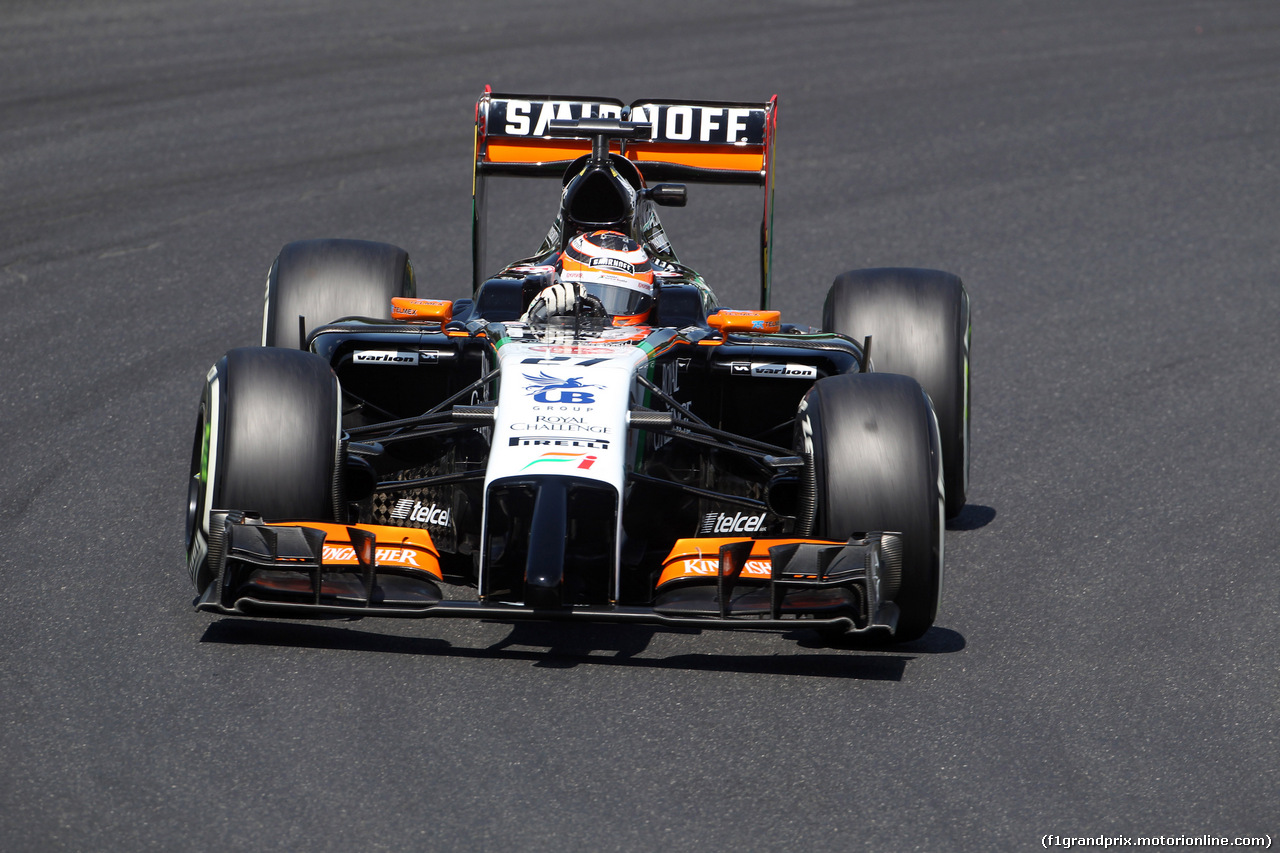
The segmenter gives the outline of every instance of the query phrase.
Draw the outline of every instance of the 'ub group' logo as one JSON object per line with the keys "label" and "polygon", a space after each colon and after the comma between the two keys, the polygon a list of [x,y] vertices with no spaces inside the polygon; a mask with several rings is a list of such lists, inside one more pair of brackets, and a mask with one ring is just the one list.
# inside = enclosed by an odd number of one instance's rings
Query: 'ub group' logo
{"label": "'ub group' logo", "polygon": [[603,387],[598,385],[581,383],[581,377],[563,379],[547,375],[544,370],[539,376],[523,375],[532,384],[526,385],[526,392],[532,395],[535,400],[541,403],[554,403],[588,405],[595,403],[593,394],[579,389]]}

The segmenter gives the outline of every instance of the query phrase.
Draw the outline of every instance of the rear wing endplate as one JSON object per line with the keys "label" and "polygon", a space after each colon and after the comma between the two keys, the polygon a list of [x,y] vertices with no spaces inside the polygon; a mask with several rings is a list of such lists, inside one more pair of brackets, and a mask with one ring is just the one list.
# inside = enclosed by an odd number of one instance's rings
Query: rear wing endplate
{"label": "rear wing endplate", "polygon": [[772,223],[774,140],[777,111],[777,95],[764,102],[638,100],[628,105],[616,99],[543,95],[495,94],[487,85],[476,106],[473,187],[473,288],[478,288],[484,277],[485,219],[484,179],[490,175],[560,177],[575,159],[591,152],[591,140],[553,137],[551,121],[605,118],[652,124],[652,139],[615,142],[611,149],[634,163],[646,182],[720,183],[759,186],[765,191],[760,236],[761,266],[761,309],[768,309],[771,274],[770,234]]}

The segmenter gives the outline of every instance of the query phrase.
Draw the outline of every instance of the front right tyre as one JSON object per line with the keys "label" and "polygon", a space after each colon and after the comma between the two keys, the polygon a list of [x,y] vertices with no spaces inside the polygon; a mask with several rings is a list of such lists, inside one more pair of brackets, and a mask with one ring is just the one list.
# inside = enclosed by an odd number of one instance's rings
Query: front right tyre
{"label": "front right tyre", "polygon": [[199,594],[214,580],[215,567],[210,556],[211,513],[217,510],[242,510],[258,513],[267,521],[300,520],[337,521],[340,507],[341,394],[337,379],[325,359],[303,351],[253,346],[230,350],[209,372],[199,408],[190,466],[186,528],[188,569]]}

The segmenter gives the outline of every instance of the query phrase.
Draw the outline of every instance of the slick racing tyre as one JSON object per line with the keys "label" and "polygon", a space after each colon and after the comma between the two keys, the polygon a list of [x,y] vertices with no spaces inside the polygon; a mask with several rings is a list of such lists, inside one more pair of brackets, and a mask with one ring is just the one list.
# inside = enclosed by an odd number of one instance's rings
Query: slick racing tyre
{"label": "slick racing tyre", "polygon": [[391,297],[415,297],[416,289],[412,268],[405,250],[383,243],[349,240],[330,239],[293,242],[285,245],[270,269],[266,287],[262,345],[298,349],[305,345],[305,336],[316,328],[342,318],[354,316],[382,319],[391,319]]}
{"label": "slick racing tyre", "polygon": [[823,308],[822,329],[849,336],[858,342],[871,335],[871,362],[876,372],[905,374],[917,380],[929,394],[937,417],[942,444],[947,518],[957,516],[965,505],[969,475],[970,437],[970,349],[971,329],[969,299],[960,278],[952,274],[935,270],[886,268],[849,271],[835,279]]}
{"label": "slick racing tyre", "polygon": [[186,531],[188,566],[199,593],[213,580],[214,569],[210,556],[210,513],[219,510],[255,511],[266,520],[308,519],[318,521],[336,521],[340,504],[339,461],[341,423],[340,387],[327,362],[317,355],[292,350],[259,347],[232,349],[210,370],[200,405],[190,467]]}
{"label": "slick racing tyre", "polygon": [[811,459],[808,488],[814,497],[813,536],[842,542],[855,533],[886,531],[901,533],[902,555],[900,574],[887,572],[882,582],[881,596],[896,603],[900,612],[894,640],[907,641],[921,637],[932,625],[939,605],[942,579],[944,513],[940,468],[940,450],[936,422],[928,397],[916,381],[904,375],[871,373],[832,376],[816,382],[801,402],[798,417],[797,448]]}

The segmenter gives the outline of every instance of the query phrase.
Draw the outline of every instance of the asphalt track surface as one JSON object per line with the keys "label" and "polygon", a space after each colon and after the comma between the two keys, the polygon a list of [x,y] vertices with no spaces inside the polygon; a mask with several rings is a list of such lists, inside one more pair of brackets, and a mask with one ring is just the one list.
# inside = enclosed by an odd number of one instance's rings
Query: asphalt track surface
{"label": "asphalt track surface", "polygon": [[[0,10],[0,842],[4,850],[404,850],[1029,849],[1057,836],[1277,835],[1280,582],[1276,578],[1280,287],[1280,4],[1255,2],[530,3],[122,2],[6,3]],[[264,272],[283,242],[322,235],[387,240],[409,249],[427,295],[460,296],[469,288],[471,109],[485,82],[500,91],[751,100],[780,95],[774,304],[791,320],[816,320],[829,280],[848,267],[906,265],[949,269],[964,277],[974,302],[973,504],[947,532],[946,598],[936,626],[922,641],[894,648],[823,647],[812,634],[696,632],[440,621],[295,623],[214,618],[193,612],[181,541],[187,455],[203,373],[227,347],[256,343]],[[694,186],[688,209],[665,214],[676,248],[732,302],[752,302],[757,194]],[[535,245],[554,211],[555,188],[520,181],[495,197],[493,265]]]}

